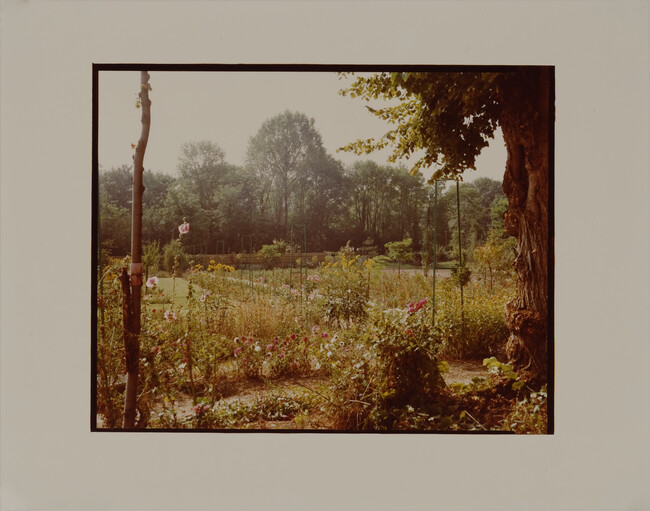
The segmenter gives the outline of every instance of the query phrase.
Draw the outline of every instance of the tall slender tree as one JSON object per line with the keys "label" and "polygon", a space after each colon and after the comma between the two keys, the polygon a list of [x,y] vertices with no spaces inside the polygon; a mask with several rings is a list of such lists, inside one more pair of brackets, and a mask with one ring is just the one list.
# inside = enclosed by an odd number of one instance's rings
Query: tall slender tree
{"label": "tall slender tree", "polygon": [[291,199],[309,172],[310,163],[325,157],[321,136],[314,126],[314,120],[299,112],[292,112],[288,110],[265,121],[255,136],[250,139],[247,156],[247,166],[255,172],[261,185],[260,209],[263,215],[269,202],[275,214],[275,219],[280,228],[277,236],[286,237],[289,231],[289,214]]}

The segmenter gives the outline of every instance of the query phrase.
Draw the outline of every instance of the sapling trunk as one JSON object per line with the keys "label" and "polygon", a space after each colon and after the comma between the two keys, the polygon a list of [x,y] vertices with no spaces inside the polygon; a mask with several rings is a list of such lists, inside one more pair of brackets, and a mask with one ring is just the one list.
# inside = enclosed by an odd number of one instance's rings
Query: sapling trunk
{"label": "sapling trunk", "polygon": [[150,108],[151,104],[148,93],[150,89],[148,72],[142,70],[139,97],[139,101],[142,111],[141,122],[142,126],[140,138],[135,150],[132,200],[131,259],[130,277],[128,284],[123,270],[122,281],[125,319],[124,329],[125,352],[127,371],[127,378],[125,398],[123,428],[128,429],[135,428],[137,392],[141,322],[141,294],[143,279],[142,256],[142,197],[144,189],[143,182],[143,162],[149,135],[150,125]]}

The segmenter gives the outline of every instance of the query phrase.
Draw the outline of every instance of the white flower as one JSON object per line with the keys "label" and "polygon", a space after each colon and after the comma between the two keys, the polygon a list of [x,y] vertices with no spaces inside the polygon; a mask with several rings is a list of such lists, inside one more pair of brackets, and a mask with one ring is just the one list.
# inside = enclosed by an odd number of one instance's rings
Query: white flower
{"label": "white flower", "polygon": [[165,311],[164,318],[168,321],[174,321],[176,318],[176,316],[174,312],[170,309]]}
{"label": "white flower", "polygon": [[329,358],[334,354],[330,351],[327,352],[327,357]]}
{"label": "white flower", "polygon": [[185,234],[189,232],[189,223],[185,222],[183,224],[179,225],[178,229],[180,234]]}
{"label": "white flower", "polygon": [[256,344],[254,349],[255,349],[256,352],[258,352],[262,349],[261,348],[258,344]]}
{"label": "white flower", "polygon": [[151,288],[155,287],[158,283],[158,278],[157,276],[153,276],[148,279],[146,283],[146,287]]}

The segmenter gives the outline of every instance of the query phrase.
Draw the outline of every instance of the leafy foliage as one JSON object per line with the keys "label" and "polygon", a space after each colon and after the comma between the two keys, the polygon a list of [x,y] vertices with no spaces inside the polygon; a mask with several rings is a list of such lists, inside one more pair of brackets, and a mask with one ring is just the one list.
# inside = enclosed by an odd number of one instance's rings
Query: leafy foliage
{"label": "leafy foliage", "polygon": [[360,255],[353,255],[348,245],[339,251],[337,258],[334,262],[324,263],[321,269],[321,277],[323,281],[322,289],[321,308],[326,319],[331,322],[342,322],[365,317],[367,304],[369,280],[371,276],[371,271],[374,264],[372,260],[361,261]]}
{"label": "leafy foliage", "polygon": [[165,245],[163,249],[163,258],[165,271],[173,271],[175,264],[178,264],[180,270],[185,270],[189,264],[189,258],[182,245],[178,240],[173,240]]}
{"label": "leafy foliage", "polygon": [[388,256],[399,263],[405,263],[410,260],[413,256],[412,245],[412,238],[406,238],[404,240],[386,243],[385,246],[388,252]]}
{"label": "leafy foliage", "polygon": [[389,159],[394,162],[403,155],[407,157],[421,148],[426,152],[414,164],[411,172],[415,174],[422,168],[439,165],[432,179],[455,176],[474,166],[475,159],[494,134],[500,110],[498,90],[506,76],[498,73],[444,72],[421,73],[399,72],[384,72],[369,76],[356,76],[354,82],[340,93],[345,96],[358,97],[368,102],[379,99],[392,101],[392,105],[379,108],[365,106],[374,115],[396,126],[379,139],[356,140],[341,149],[359,154],[364,154],[391,146],[395,149]]}

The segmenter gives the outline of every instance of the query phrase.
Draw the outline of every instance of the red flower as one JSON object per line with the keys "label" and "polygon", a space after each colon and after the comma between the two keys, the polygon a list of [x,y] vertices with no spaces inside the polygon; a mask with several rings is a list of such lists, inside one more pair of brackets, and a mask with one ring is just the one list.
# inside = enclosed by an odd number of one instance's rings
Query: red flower
{"label": "red flower", "polygon": [[291,340],[295,340],[296,338],[295,332],[294,334],[293,332],[290,336]]}

